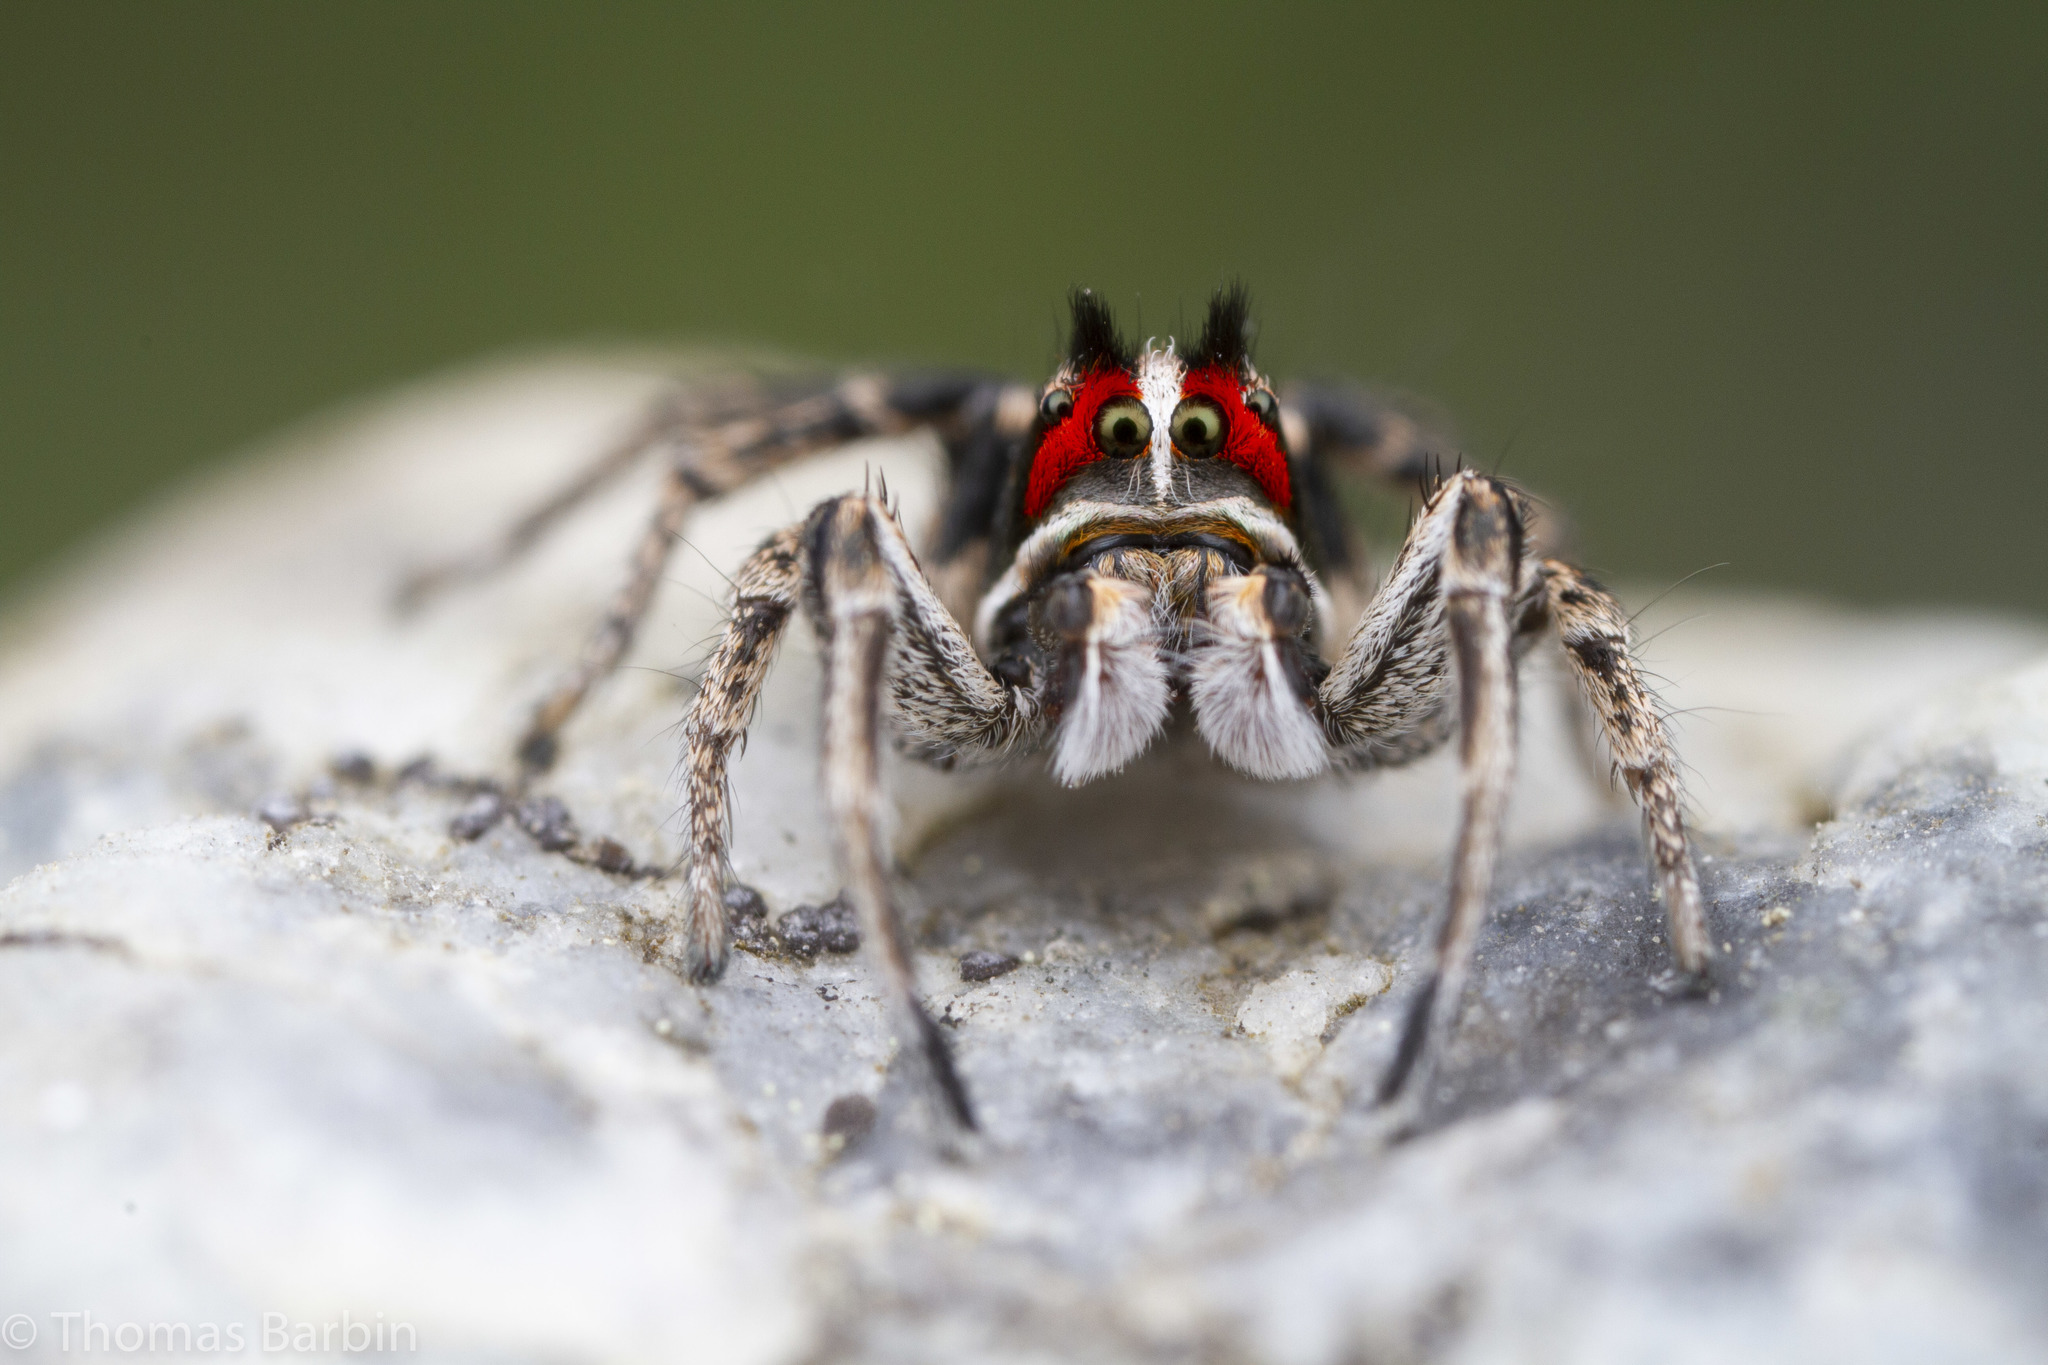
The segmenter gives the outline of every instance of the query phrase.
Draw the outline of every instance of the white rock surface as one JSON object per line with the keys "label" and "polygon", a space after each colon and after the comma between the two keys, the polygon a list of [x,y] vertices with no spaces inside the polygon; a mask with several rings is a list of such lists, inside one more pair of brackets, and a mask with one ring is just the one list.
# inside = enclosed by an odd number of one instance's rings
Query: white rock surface
{"label": "white rock surface", "polygon": [[[124,533],[12,615],[0,663],[0,970],[0,1317],[21,1312],[38,1333],[20,1359],[57,1359],[84,1311],[98,1324],[237,1323],[254,1355],[269,1324],[409,1323],[432,1360],[2036,1361],[2048,1355],[2048,1061],[2048,668],[2040,629],[1990,618],[1846,613],[1786,600],[1680,592],[1643,615],[1692,766],[1723,980],[1710,1002],[1669,995],[1632,820],[1578,772],[1547,684],[1531,682],[1512,854],[1467,1011],[1420,1138],[1382,1150],[1362,1112],[1441,892],[1453,777],[1444,760],[1374,780],[1275,788],[1231,779],[1183,748],[1073,795],[1036,773],[896,774],[928,996],[949,1021],[988,1135],[964,1151],[936,1138],[859,957],[740,958],[718,988],[688,987],[642,950],[671,893],[547,855],[507,823],[472,845],[447,837],[459,796],[388,774],[426,751],[448,772],[498,773],[526,706],[575,650],[645,512],[650,480],[627,480],[520,567],[401,623],[385,607],[402,569],[478,542],[630,418],[659,382],[653,370],[571,361],[477,372],[320,425]],[[912,511],[931,504],[932,448],[872,444],[765,485],[697,518],[635,659],[574,726],[550,792],[647,863],[676,855],[673,730],[727,570],[766,531],[880,465]],[[778,912],[836,889],[814,791],[816,669],[800,635],[785,653],[738,777],[738,865]],[[881,1120],[836,1157],[820,1125],[839,1097],[873,1098]],[[308,793],[318,819],[276,834],[248,812],[280,791]],[[954,959],[973,949],[1016,955],[1018,970],[965,983]],[[326,763],[345,749],[375,757],[378,782],[332,781]]]}

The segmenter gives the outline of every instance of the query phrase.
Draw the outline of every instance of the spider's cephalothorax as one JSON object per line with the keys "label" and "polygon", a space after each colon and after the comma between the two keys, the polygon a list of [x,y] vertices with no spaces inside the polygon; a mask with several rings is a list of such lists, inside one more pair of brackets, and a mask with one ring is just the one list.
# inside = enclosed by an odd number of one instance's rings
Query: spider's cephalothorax
{"label": "spider's cephalothorax", "polygon": [[[727,956],[728,760],[743,737],[779,635],[800,609],[818,629],[825,661],[824,778],[851,898],[956,1117],[973,1122],[946,1043],[917,1000],[882,837],[877,755],[887,723],[910,752],[941,763],[1047,748],[1059,780],[1075,785],[1125,766],[1184,708],[1216,758],[1258,778],[1283,779],[1404,762],[1457,736],[1465,790],[1435,968],[1417,995],[1380,1098],[1414,1093],[1453,1017],[1492,880],[1515,755],[1516,669],[1523,652],[1547,634],[1560,642],[1644,821],[1680,967],[1699,974],[1710,956],[1667,728],[1630,652],[1627,621],[1610,595],[1537,545],[1524,499],[1501,481],[1463,469],[1442,478],[1443,453],[1406,416],[1354,389],[1311,386],[1277,392],[1251,362],[1246,296],[1233,288],[1216,295],[1197,343],[1129,346],[1095,296],[1077,291],[1066,359],[1042,389],[975,374],[854,375],[778,396],[744,384],[679,393],[568,489],[524,519],[495,552],[417,581],[414,591],[504,562],[612,473],[653,447],[674,450],[666,490],[619,596],[576,673],[540,705],[519,754],[529,777],[550,765],[561,724],[628,647],[687,509],[793,458],[866,435],[929,428],[945,443],[950,475],[939,522],[918,554],[885,497],[849,492],[767,540],[735,576],[731,615],[684,724],[690,856],[680,904],[679,961],[693,978],[715,980]],[[1372,592],[1330,482],[1339,468],[1375,476],[1423,498],[1405,545]]]}

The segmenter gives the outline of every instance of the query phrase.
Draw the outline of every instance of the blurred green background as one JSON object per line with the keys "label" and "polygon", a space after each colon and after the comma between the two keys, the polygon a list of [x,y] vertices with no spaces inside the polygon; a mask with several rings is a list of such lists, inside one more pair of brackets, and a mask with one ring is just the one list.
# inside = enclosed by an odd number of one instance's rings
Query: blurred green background
{"label": "blurred green background", "polygon": [[1093,283],[1143,332],[1168,332],[1232,275],[1254,286],[1269,371],[1355,374],[1425,393],[1455,415],[1472,451],[1569,507],[1591,564],[1641,582],[1731,561],[1709,581],[1808,587],[1866,601],[1975,602],[2041,610],[2048,383],[2048,6],[1394,5],[924,6],[10,3],[0,13],[0,368],[0,584],[9,586],[181,475],[321,406],[490,351],[555,343],[727,339],[828,356],[962,362],[1037,375],[1052,357],[1065,288]]}

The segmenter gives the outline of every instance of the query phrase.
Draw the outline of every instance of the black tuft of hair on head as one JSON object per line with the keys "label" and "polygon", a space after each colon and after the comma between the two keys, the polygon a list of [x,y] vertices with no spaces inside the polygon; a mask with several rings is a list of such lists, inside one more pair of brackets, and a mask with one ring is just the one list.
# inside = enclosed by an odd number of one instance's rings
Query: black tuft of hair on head
{"label": "black tuft of hair on head", "polygon": [[1241,281],[1218,289],[1211,299],[1201,339],[1185,358],[1190,368],[1221,366],[1234,371],[1240,371],[1250,360],[1251,329],[1249,292]]}
{"label": "black tuft of hair on head", "polygon": [[1108,307],[1092,290],[1077,287],[1070,296],[1072,327],[1067,359],[1076,371],[1083,373],[1100,368],[1130,369],[1135,364],[1135,354],[1118,331]]}

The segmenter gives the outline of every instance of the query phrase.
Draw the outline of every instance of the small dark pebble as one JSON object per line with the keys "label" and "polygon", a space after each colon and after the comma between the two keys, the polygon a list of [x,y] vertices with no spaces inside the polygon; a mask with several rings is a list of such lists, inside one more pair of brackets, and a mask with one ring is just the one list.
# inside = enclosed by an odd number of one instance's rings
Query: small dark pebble
{"label": "small dark pebble", "polygon": [[1020,964],[1018,959],[1010,955],[983,950],[975,950],[962,955],[959,959],[960,976],[964,981],[977,982],[990,980],[1015,970]]}
{"label": "small dark pebble", "polygon": [[617,841],[607,837],[596,840],[589,848],[590,861],[601,870],[609,873],[620,874],[631,872],[635,866],[630,851]]}
{"label": "small dark pebble", "polygon": [[519,747],[518,755],[521,763],[528,773],[538,775],[546,772],[552,768],[558,756],[559,748],[557,739],[552,734],[538,734],[528,736]]}
{"label": "small dark pebble", "polygon": [[496,825],[506,812],[503,798],[494,793],[482,793],[472,798],[451,820],[448,828],[451,837],[463,841],[475,841]]}
{"label": "small dark pebble", "polygon": [[734,943],[748,943],[762,946],[770,933],[768,926],[768,903],[753,887],[734,884],[725,888],[725,923]]}
{"label": "small dark pebble", "polygon": [[724,891],[722,897],[723,904],[729,918],[735,920],[749,918],[765,918],[768,909],[765,900],[758,891],[747,885],[735,883]]}
{"label": "small dark pebble", "polygon": [[848,1094],[834,1099],[827,1107],[821,1127],[821,1138],[828,1153],[836,1155],[871,1134],[876,1122],[877,1112],[874,1102],[862,1094]]}
{"label": "small dark pebble", "polygon": [[766,903],[757,891],[747,885],[735,884],[724,891],[722,899],[727,914],[730,939],[736,945],[760,945],[769,934]]}
{"label": "small dark pebble", "polygon": [[311,816],[306,804],[300,797],[289,793],[277,793],[264,798],[254,809],[254,815],[276,831],[281,833],[297,824],[306,822]]}
{"label": "small dark pebble", "polygon": [[775,921],[774,934],[780,946],[786,951],[799,956],[816,956],[820,951],[838,954],[852,953],[858,949],[860,940],[857,917],[842,895],[822,906],[798,906]]}
{"label": "small dark pebble", "polygon": [[336,779],[356,784],[368,784],[374,782],[376,775],[375,762],[366,752],[351,750],[335,754],[329,761],[329,771]]}
{"label": "small dark pebble", "polygon": [[564,804],[557,797],[545,796],[523,802],[516,813],[517,822],[544,851],[557,852],[570,847],[577,841],[578,834],[575,822]]}
{"label": "small dark pebble", "polygon": [[404,764],[396,774],[396,780],[401,783],[423,783],[430,784],[438,780],[438,771],[434,760],[431,755],[421,755]]}

